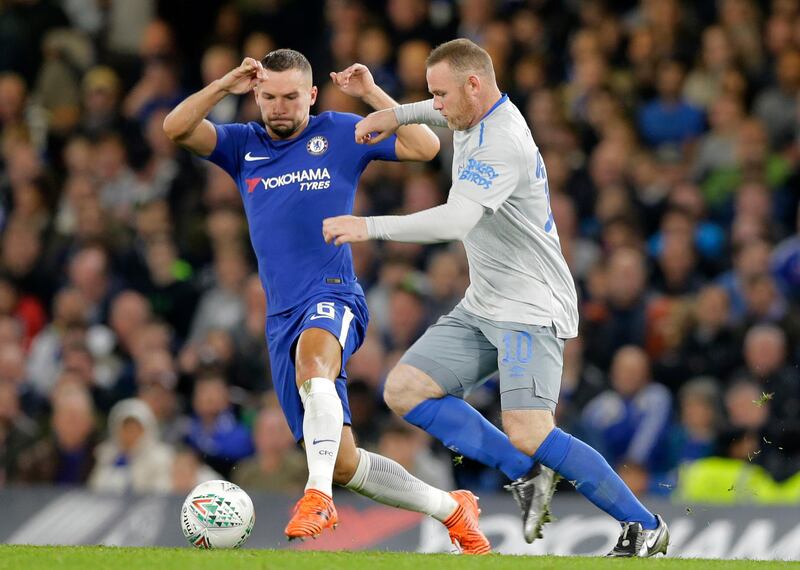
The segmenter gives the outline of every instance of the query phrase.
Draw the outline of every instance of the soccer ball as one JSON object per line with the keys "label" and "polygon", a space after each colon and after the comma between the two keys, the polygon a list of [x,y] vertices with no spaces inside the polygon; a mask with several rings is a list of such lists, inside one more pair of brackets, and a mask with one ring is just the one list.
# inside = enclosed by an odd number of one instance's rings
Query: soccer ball
{"label": "soccer ball", "polygon": [[181,528],[184,535],[192,546],[203,549],[237,548],[246,542],[252,531],[255,521],[254,507],[251,498],[238,486],[225,480],[212,480],[199,485],[191,491],[184,502],[181,512]]}

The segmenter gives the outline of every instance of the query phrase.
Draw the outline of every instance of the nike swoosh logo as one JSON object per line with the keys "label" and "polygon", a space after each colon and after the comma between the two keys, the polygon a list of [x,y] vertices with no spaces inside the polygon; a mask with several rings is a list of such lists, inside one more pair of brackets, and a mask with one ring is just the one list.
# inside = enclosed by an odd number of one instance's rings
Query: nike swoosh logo
{"label": "nike swoosh logo", "polygon": [[263,156],[252,156],[250,152],[247,152],[244,158],[247,161],[267,160],[271,157]]}
{"label": "nike swoosh logo", "polygon": [[656,544],[661,536],[661,532],[657,532],[661,529],[656,529],[656,532],[646,537],[644,542],[647,546],[648,551],[655,548]]}
{"label": "nike swoosh logo", "polygon": [[325,442],[334,442],[335,444],[335,440],[331,439],[322,439],[320,440],[314,439],[312,443],[314,445]]}

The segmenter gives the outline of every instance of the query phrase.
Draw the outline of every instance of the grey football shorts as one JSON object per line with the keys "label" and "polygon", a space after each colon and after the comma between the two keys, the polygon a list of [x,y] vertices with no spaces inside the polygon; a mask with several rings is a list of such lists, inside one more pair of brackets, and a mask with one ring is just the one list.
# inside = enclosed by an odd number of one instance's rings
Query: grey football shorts
{"label": "grey football shorts", "polygon": [[499,372],[501,404],[502,410],[525,409],[546,409],[555,412],[562,376],[564,340],[556,336],[554,327],[492,321],[473,315],[458,306],[448,314],[443,316],[420,337],[399,361],[417,368],[428,374],[448,394],[462,398]]}

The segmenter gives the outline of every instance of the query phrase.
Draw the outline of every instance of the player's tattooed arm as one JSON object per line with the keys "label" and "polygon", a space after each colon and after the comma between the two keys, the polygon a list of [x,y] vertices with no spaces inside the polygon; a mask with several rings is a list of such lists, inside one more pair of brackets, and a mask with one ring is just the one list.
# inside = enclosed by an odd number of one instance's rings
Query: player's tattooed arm
{"label": "player's tattooed arm", "polygon": [[[391,126],[381,131],[368,131],[356,136],[356,142],[373,144],[387,138],[396,132],[397,140],[395,147],[398,159],[407,160],[427,161],[433,159],[438,152],[440,146],[438,137],[426,126],[419,124],[401,128],[397,125]],[[397,107],[398,103],[394,100],[376,84],[368,68],[362,64],[355,63],[339,73],[330,73],[332,81],[345,93],[361,99],[378,112],[370,115],[381,114],[393,115],[391,109]]]}
{"label": "player's tattooed arm", "polygon": [[193,152],[202,156],[207,156],[212,153],[216,145],[216,131],[213,124],[205,119],[213,107],[228,94],[243,94],[253,90],[259,81],[266,78],[266,72],[260,62],[252,58],[245,58],[241,64],[221,78],[214,81],[204,88],[185,99],[166,116],[163,126],[165,132],[171,140]]}

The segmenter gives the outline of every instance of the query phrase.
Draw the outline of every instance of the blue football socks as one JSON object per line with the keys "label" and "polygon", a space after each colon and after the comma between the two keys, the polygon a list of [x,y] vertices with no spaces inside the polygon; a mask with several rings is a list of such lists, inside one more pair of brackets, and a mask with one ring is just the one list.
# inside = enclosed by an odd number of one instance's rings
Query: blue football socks
{"label": "blue football socks", "polygon": [[573,483],[577,490],[600,509],[622,522],[640,522],[645,529],[655,529],[658,523],[655,516],[646,509],[602,456],[595,450],[580,440],[555,427],[546,438],[532,458],[513,446],[507,436],[467,403],[461,399],[449,395],[439,399],[430,399],[422,402],[404,416],[408,422],[421,428],[441,441],[450,449],[482,463],[500,470],[510,479],[514,480],[528,474],[537,461],[549,467]]}
{"label": "blue football socks", "polygon": [[421,428],[441,441],[450,449],[482,463],[500,470],[510,479],[514,480],[527,474],[534,466],[533,459],[512,445],[507,436],[490,422],[479,412],[460,398],[449,395],[442,398],[425,400],[414,408],[403,417],[406,421]]}
{"label": "blue football socks", "polygon": [[555,427],[534,454],[533,459],[552,469],[574,484],[576,490],[598,507],[621,522],[640,522],[645,529],[655,529],[658,523],[654,515],[647,510],[602,456],[595,450],[580,440]]}

